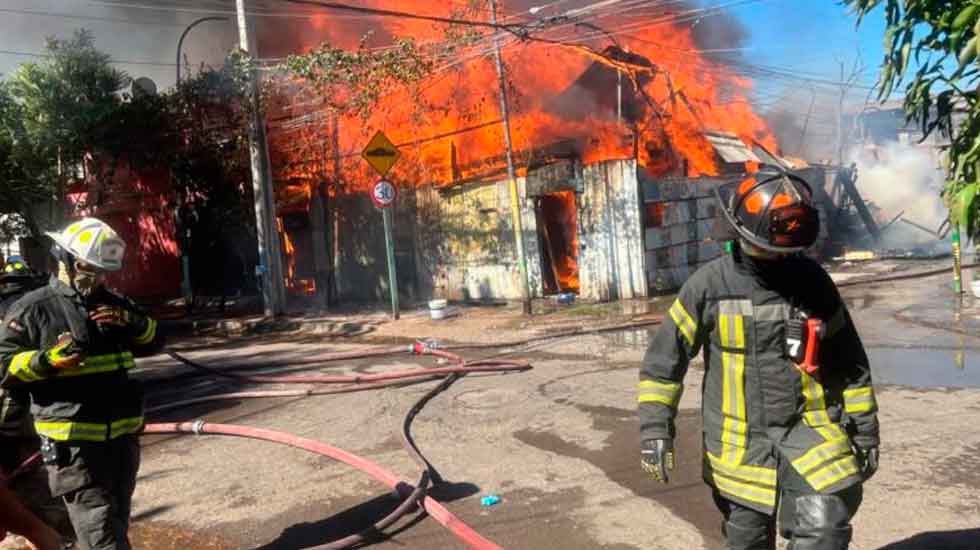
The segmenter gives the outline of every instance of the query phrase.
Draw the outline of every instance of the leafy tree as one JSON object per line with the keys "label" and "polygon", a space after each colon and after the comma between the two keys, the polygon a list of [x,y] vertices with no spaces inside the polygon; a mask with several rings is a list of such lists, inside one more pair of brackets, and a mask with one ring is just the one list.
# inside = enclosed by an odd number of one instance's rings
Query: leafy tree
{"label": "leafy tree", "polygon": [[206,289],[214,291],[229,290],[227,282],[243,280],[241,272],[257,262],[255,246],[255,225],[247,128],[250,104],[241,66],[235,54],[219,70],[204,70],[180,82],[176,88],[162,97],[167,123],[166,133],[174,138],[165,153],[175,191],[181,247],[192,256],[193,273],[197,274],[195,287],[217,283],[223,287]]}
{"label": "leafy tree", "polygon": [[112,144],[132,144],[118,136],[120,124],[134,119],[117,116],[124,99],[119,92],[129,84],[129,77],[112,66],[108,55],[96,49],[92,35],[85,31],[79,31],[68,40],[49,38],[43,61],[24,63],[3,82],[0,93],[0,170],[4,177],[0,185],[0,212],[18,212],[24,219],[30,232],[37,235],[40,229],[36,204],[46,199],[54,201],[53,222],[57,222],[63,209],[66,191],[71,185],[96,179],[105,180],[111,173],[117,152],[112,150]]}
{"label": "leafy tree", "polygon": [[879,99],[885,99],[905,81],[904,107],[909,122],[916,121],[926,136],[938,130],[952,139],[946,152],[948,180],[942,194],[950,211],[950,221],[976,240],[980,235],[980,220],[977,197],[980,193],[980,107],[976,88],[980,80],[980,66],[977,62],[980,37],[980,2],[971,0],[844,0],[844,4],[853,7],[859,21],[882,6],[887,24],[884,40],[885,54],[879,81]]}

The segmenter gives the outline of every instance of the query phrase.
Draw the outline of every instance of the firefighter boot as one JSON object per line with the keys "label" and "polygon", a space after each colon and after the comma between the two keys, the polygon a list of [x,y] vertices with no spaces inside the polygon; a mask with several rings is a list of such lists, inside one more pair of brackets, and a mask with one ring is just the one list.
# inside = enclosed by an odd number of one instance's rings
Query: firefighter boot
{"label": "firefighter boot", "polygon": [[808,495],[795,498],[796,514],[788,550],[847,550],[851,538],[852,529],[849,523],[849,510],[843,499],[834,495]]}

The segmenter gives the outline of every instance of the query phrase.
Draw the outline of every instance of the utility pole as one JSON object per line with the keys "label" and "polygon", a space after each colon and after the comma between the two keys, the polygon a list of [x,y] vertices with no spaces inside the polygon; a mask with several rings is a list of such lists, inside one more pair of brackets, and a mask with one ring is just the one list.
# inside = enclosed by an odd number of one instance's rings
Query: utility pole
{"label": "utility pole", "polygon": [[[512,220],[514,229],[517,259],[519,266],[520,287],[523,311],[526,316],[532,314],[526,255],[524,244],[520,202],[514,166],[506,86],[506,80],[499,41],[495,30],[494,39],[494,55],[498,75],[500,91],[500,108],[504,126],[504,132],[509,189],[511,200]],[[491,23],[497,25],[496,0],[489,0],[491,11]]]}
{"label": "utility pole", "polygon": [[[276,219],[274,196],[266,137],[265,125],[259,103],[258,76],[256,71],[249,78],[249,92],[253,105],[250,115],[250,149],[259,263],[257,270],[262,278],[264,312],[266,316],[276,316],[285,313],[285,290],[280,241]],[[236,0],[237,18],[241,50],[250,54],[253,58],[257,57],[254,47],[250,48],[244,4],[244,0]]]}
{"label": "utility pole", "polygon": [[837,162],[838,166],[843,166],[844,143],[843,132],[843,109],[845,98],[847,91],[847,86],[844,81],[845,77],[844,72],[844,63],[842,59],[840,62],[840,94],[838,106],[837,129]]}

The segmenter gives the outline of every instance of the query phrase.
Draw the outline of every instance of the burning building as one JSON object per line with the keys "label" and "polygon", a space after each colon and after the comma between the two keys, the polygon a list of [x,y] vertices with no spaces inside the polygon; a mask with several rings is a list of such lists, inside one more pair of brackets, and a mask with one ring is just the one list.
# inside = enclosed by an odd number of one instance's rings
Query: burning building
{"label": "burning building", "polygon": [[[678,287],[693,268],[721,253],[707,235],[716,213],[710,189],[720,181],[757,169],[761,164],[782,164],[773,134],[748,101],[752,84],[704,47],[683,8],[646,5],[620,14],[606,11],[600,21],[614,32],[599,29],[597,13],[586,28],[578,23],[555,24],[536,34],[500,36],[507,68],[514,161],[518,173],[519,204],[531,291],[535,297],[568,290],[594,300],[635,298]],[[410,301],[437,296],[458,299],[508,299],[520,296],[496,69],[488,56],[494,48],[489,34],[471,40],[439,64],[421,84],[386,89],[366,119],[325,110],[316,92],[293,80],[287,100],[270,118],[271,153],[293,291],[299,293],[328,292],[338,300],[376,300],[387,294],[382,226],[367,194],[375,179],[357,153],[380,128],[399,146],[403,157],[389,176],[401,190],[395,209],[395,249],[400,289]],[[309,49],[319,41],[355,48],[367,28],[320,11],[311,28],[289,35],[303,44],[276,41],[267,29],[261,49]],[[422,43],[446,40],[445,30],[426,22],[393,18],[370,20],[379,49],[396,37],[411,36]],[[420,2],[412,5],[414,11],[446,16],[443,4]],[[469,16],[486,16],[485,9],[472,2]],[[396,8],[396,3],[374,0],[372,7]]]}

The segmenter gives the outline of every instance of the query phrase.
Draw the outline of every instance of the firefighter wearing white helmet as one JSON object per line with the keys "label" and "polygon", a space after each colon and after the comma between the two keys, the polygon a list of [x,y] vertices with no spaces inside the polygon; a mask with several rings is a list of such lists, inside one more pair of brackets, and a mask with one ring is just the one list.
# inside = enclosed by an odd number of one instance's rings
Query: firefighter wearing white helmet
{"label": "firefighter wearing white helmet", "polygon": [[85,218],[50,236],[55,243],[53,252],[60,264],[60,277],[53,277],[47,286],[28,293],[9,308],[0,327],[0,385],[26,389],[32,396],[32,413],[53,495],[64,498],[80,547],[93,550],[127,550],[131,547],[127,535],[131,504],[139,462],[139,448],[136,436],[143,426],[143,402],[141,385],[128,377],[127,371],[135,365],[133,358],[154,352],[162,343],[155,321],[143,313],[132,301],[106,288],[104,274],[122,269],[126,244],[108,224],[95,218]]}

